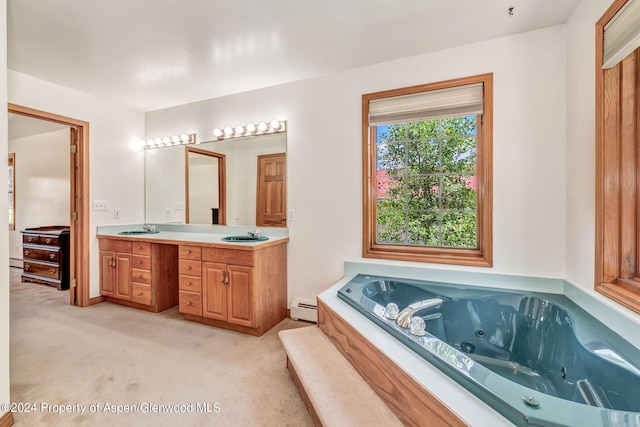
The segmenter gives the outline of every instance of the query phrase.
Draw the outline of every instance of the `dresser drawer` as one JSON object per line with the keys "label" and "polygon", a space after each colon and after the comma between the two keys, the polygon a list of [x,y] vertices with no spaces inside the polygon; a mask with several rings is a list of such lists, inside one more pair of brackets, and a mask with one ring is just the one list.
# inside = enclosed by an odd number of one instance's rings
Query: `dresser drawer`
{"label": "dresser drawer", "polygon": [[132,267],[138,269],[142,269],[151,270],[151,258],[150,256],[140,255],[133,255],[132,258]]}
{"label": "dresser drawer", "polygon": [[131,248],[132,243],[130,241],[120,240],[115,240],[99,238],[99,249],[105,251],[110,251],[124,253],[131,253],[132,247]]}
{"label": "dresser drawer", "polygon": [[179,312],[198,316],[202,316],[202,309],[201,294],[197,293],[184,291],[179,291]]}
{"label": "dresser drawer", "polygon": [[199,277],[201,276],[201,262],[199,261],[186,260],[180,259],[179,262],[179,274],[182,275],[196,276]]}
{"label": "dresser drawer", "polygon": [[55,279],[60,279],[60,275],[59,266],[57,265],[33,262],[26,261],[22,264],[24,264],[24,272],[26,273],[33,274],[50,278]]}
{"label": "dresser drawer", "polygon": [[40,244],[40,239],[39,235],[25,234],[23,234],[23,243],[32,244]]}
{"label": "dresser drawer", "polygon": [[151,243],[147,242],[132,242],[131,245],[132,245],[132,249],[131,250],[132,254],[145,255],[151,255]]}
{"label": "dresser drawer", "polygon": [[201,292],[202,290],[201,277],[183,276],[179,276],[179,290],[189,291],[194,292]]}
{"label": "dresser drawer", "polygon": [[140,269],[132,268],[131,272],[131,276],[132,282],[147,284],[151,284],[151,271],[149,270],[144,270]]}
{"label": "dresser drawer", "polygon": [[152,305],[152,294],[150,285],[145,285],[137,283],[133,283],[132,288],[132,301],[142,304],[148,305]]}
{"label": "dresser drawer", "polygon": [[54,246],[58,246],[60,245],[59,238],[56,236],[40,235],[39,241],[40,240],[40,245]]}
{"label": "dresser drawer", "polygon": [[57,263],[60,261],[60,255],[59,248],[43,249],[42,246],[38,247],[31,247],[24,245],[23,248],[23,255],[24,259],[29,260],[36,260],[47,261]]}
{"label": "dresser drawer", "polygon": [[202,248],[198,246],[188,246],[180,245],[178,249],[178,256],[180,259],[197,260],[201,260],[201,256]]}

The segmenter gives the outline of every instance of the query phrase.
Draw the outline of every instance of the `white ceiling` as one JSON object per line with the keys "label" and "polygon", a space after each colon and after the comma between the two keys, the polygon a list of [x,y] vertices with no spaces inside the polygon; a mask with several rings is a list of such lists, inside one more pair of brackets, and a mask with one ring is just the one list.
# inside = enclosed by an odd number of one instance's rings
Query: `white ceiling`
{"label": "white ceiling", "polygon": [[[580,0],[125,0],[8,0],[8,68],[120,103],[136,109],[148,111],[317,76],[357,67],[564,23]],[[509,7],[514,7],[512,17],[508,12]]]}
{"label": "white ceiling", "polygon": [[61,129],[70,128],[67,126],[52,122],[38,119],[12,113],[8,113],[8,139],[10,140],[34,135],[56,131]]}

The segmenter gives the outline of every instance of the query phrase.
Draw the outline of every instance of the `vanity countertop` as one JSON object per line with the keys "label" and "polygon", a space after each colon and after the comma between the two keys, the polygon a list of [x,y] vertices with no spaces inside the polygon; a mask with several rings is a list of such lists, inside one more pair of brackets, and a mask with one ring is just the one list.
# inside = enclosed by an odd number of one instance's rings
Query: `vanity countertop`
{"label": "vanity countertop", "polygon": [[159,233],[154,233],[134,235],[122,235],[118,234],[121,227],[110,229],[110,227],[99,227],[96,238],[106,238],[116,240],[121,240],[156,243],[185,245],[194,244],[199,246],[216,247],[245,250],[253,250],[288,242],[288,236],[273,236],[269,235],[269,240],[249,242],[244,241],[240,242],[231,242],[223,241],[222,238],[232,235],[242,234],[240,233],[229,233],[222,234],[202,232],[182,231],[166,231],[161,229]]}

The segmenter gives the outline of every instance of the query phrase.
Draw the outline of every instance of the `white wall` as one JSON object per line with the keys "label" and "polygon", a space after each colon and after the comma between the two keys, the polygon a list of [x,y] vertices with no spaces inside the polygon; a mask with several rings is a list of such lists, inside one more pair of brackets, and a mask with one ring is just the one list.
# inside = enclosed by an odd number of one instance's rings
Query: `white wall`
{"label": "white wall", "polygon": [[[91,200],[104,200],[109,202],[109,211],[90,211],[90,273],[91,277],[90,292],[91,297],[99,296],[98,242],[95,236],[97,226],[143,222],[144,202],[144,155],[142,151],[134,151],[129,144],[142,138],[144,129],[144,114],[92,96],[24,74],[8,70],[8,100],[12,103],[80,120],[90,122],[90,140],[89,144],[90,166],[89,183]],[[121,208],[121,218],[117,220],[113,218],[113,208]]]}
{"label": "white wall", "polygon": [[[494,272],[560,278],[565,276],[566,117],[565,38],[564,25],[356,69],[332,75],[146,113],[146,136],[196,132],[199,139],[207,139],[214,128],[273,119],[288,119],[288,207],[296,210],[297,221],[289,221],[290,236],[288,266],[289,300],[297,296],[312,297],[343,276],[343,261],[361,259],[361,94],[489,72],[494,74]],[[446,268],[487,271],[483,269],[450,266]]]}
{"label": "white wall", "polygon": [[[9,374],[9,268],[8,227],[0,227],[0,264],[0,402],[9,402],[10,379]],[[7,105],[7,42],[6,31],[0,31],[0,105]],[[6,109],[0,109],[0,152],[8,154],[8,117]],[[0,0],[0,28],[7,29],[6,8],[7,10],[6,0]],[[0,168],[0,182],[5,184],[0,185],[3,192],[7,190],[8,186],[7,168]],[[7,197],[0,197],[0,212],[7,212],[8,206]],[[5,414],[0,411],[0,418]]]}
{"label": "white wall", "polygon": [[16,193],[16,224],[15,231],[9,231],[9,245],[10,257],[22,259],[22,236],[20,231],[28,227],[35,227],[51,225],[69,225],[70,199],[70,129],[61,130],[9,140],[8,151],[16,155],[15,179]]}
{"label": "white wall", "polygon": [[612,0],[582,0],[566,24],[567,32],[567,97],[568,101],[567,128],[567,238],[567,264],[566,279],[574,284],[586,289],[594,289],[595,225],[595,24],[611,4]]}

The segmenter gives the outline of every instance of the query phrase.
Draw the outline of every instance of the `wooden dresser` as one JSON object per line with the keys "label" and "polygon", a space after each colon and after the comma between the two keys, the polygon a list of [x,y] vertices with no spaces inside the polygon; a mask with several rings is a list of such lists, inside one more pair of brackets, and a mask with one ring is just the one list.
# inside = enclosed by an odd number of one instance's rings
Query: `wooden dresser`
{"label": "wooden dresser", "polygon": [[21,231],[23,238],[23,257],[24,271],[21,277],[23,282],[34,282],[53,286],[60,290],[69,290],[70,268],[69,256],[70,228],[65,226],[45,226],[34,228],[27,228]]}

